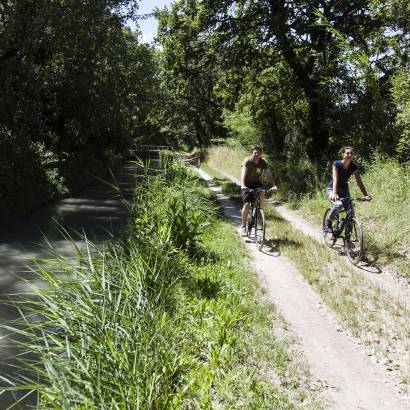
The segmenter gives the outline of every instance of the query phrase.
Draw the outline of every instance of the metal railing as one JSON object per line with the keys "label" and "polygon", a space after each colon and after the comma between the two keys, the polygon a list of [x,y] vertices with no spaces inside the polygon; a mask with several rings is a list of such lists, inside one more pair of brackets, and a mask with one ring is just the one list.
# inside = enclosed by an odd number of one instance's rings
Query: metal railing
{"label": "metal railing", "polygon": [[149,152],[167,150],[173,150],[173,148],[172,146],[164,145],[135,145],[132,149],[132,151],[137,152]]}

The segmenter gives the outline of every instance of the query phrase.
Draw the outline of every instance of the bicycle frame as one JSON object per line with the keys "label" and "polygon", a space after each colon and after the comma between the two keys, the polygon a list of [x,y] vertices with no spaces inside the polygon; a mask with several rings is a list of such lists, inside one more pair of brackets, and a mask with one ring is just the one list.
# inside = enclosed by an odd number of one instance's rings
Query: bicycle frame
{"label": "bicycle frame", "polygon": [[[339,215],[337,215],[336,220],[336,228],[334,232],[335,237],[337,238],[341,238],[345,239],[346,233],[346,229],[345,229],[349,221],[350,220],[354,218],[354,209],[353,202],[354,204],[354,199],[347,197],[346,198],[342,198],[341,200],[343,204],[344,208],[341,212],[345,212],[346,213],[345,217],[341,218],[341,226],[340,223],[340,219]],[[345,236],[342,236],[343,231],[345,234]]]}
{"label": "bicycle frame", "polygon": [[328,230],[327,221],[331,211],[330,207],[325,211],[322,228],[323,228],[324,240],[327,246],[333,247],[338,238],[342,238],[344,243],[344,247],[347,255],[351,263],[356,264],[360,261],[363,254],[363,233],[359,220],[355,217],[354,206],[354,200],[365,200],[361,198],[357,198],[353,199],[349,197],[341,199],[343,206],[343,210],[340,212],[345,212],[344,218],[337,215],[334,221],[334,224],[331,231]]}
{"label": "bicycle frame", "polygon": [[255,198],[253,202],[251,202],[248,214],[247,222],[246,227],[246,233],[248,237],[251,237],[252,229],[254,229],[255,243],[260,251],[264,245],[265,233],[265,218],[264,213],[261,207],[260,198],[259,194],[262,192],[267,192],[272,191],[259,188],[255,189],[250,189],[249,192],[254,193]]}

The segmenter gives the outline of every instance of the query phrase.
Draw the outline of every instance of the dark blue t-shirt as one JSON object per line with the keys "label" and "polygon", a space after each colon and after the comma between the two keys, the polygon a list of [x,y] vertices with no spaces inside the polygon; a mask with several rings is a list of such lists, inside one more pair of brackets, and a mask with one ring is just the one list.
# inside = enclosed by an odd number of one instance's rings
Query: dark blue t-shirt
{"label": "dark blue t-shirt", "polygon": [[[337,160],[333,162],[333,166],[335,166],[337,170],[338,176],[337,185],[337,189],[338,193],[341,192],[348,192],[348,181],[350,177],[358,168],[358,166],[352,161],[347,169],[343,168],[342,160]],[[327,187],[333,189],[333,178],[332,178]]]}

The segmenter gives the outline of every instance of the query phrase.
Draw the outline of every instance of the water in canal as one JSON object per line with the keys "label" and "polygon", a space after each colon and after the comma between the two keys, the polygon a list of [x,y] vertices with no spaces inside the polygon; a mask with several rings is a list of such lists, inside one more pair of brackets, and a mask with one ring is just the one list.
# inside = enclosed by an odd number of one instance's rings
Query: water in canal
{"label": "water in canal", "polygon": [[[66,230],[69,235],[80,245],[83,234],[94,243],[101,243],[109,239],[118,237],[122,226],[126,224],[129,213],[124,201],[130,201],[134,193],[138,174],[140,167],[133,163],[127,163],[113,176],[107,178],[108,183],[97,181],[77,194],[34,212],[30,215],[7,227],[0,227],[0,324],[6,324],[18,316],[17,310],[7,305],[8,295],[18,292],[24,292],[26,285],[23,279],[33,275],[30,267],[34,258],[50,257],[45,242],[50,241],[58,252],[65,255],[74,255],[73,244],[65,239],[62,230]],[[24,369],[14,368],[13,351],[9,346],[7,335],[4,330],[0,330],[0,376],[9,377]],[[0,409],[5,409],[15,401],[10,393],[0,394]],[[35,397],[29,397],[19,408],[25,408],[31,404],[35,404]],[[120,190],[112,187],[113,182]],[[0,386],[5,382],[0,381]]]}

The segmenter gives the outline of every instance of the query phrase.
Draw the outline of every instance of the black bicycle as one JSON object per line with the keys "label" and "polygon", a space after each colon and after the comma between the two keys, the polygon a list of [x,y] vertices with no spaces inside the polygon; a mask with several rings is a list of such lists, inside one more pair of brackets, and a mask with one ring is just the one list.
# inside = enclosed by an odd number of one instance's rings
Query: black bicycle
{"label": "black bicycle", "polygon": [[359,220],[355,217],[354,208],[354,201],[367,201],[371,200],[364,197],[352,199],[352,198],[347,197],[339,199],[343,202],[343,209],[339,214],[332,222],[331,228],[326,226],[326,222],[332,209],[328,208],[325,212],[323,217],[322,228],[325,242],[327,246],[332,247],[334,246],[338,238],[342,238],[344,243],[344,248],[347,256],[350,262],[355,265],[362,259],[363,253],[363,232]]}
{"label": "black bicycle", "polygon": [[259,193],[263,192],[268,193],[272,191],[272,189],[267,190],[260,188],[253,189],[249,189],[249,192],[254,193],[255,199],[251,204],[248,214],[246,226],[246,234],[250,239],[253,235],[255,239],[255,243],[258,249],[261,250],[264,244],[265,240],[265,235],[266,225],[264,212],[260,205]]}

